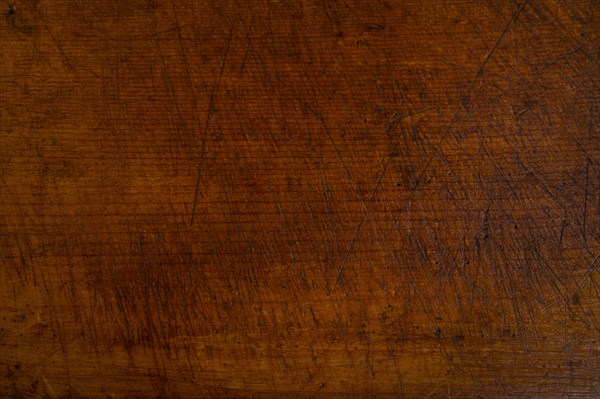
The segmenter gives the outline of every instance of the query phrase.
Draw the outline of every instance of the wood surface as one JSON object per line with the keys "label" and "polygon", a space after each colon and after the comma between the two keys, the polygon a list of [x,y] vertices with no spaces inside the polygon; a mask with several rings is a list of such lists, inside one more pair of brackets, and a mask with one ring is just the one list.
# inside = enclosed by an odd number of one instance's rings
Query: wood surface
{"label": "wood surface", "polygon": [[600,95],[600,2],[596,0],[483,0],[479,1],[253,0],[0,0],[0,398],[332,398],[337,397],[600,398]]}

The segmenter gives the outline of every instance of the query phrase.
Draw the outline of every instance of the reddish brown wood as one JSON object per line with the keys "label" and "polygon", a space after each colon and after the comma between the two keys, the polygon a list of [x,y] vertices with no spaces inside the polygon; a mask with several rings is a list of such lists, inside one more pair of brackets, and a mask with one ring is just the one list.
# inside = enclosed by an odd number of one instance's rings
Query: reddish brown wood
{"label": "reddish brown wood", "polygon": [[274,397],[539,397],[591,398],[600,396],[600,302],[599,298],[600,224],[599,2],[595,0],[379,1],[1,0],[0,52],[0,397],[29,398],[98,397],[265,398]]}

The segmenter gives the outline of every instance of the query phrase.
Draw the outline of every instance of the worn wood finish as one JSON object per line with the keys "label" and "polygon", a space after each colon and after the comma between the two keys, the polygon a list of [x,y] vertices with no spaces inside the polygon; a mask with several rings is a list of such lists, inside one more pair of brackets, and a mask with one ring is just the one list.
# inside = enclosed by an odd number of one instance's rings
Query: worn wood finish
{"label": "worn wood finish", "polygon": [[599,1],[244,1],[138,0],[129,1],[3,0],[0,33],[0,310],[0,396],[17,398],[100,397],[578,397],[600,397],[600,311],[598,266],[600,262]]}

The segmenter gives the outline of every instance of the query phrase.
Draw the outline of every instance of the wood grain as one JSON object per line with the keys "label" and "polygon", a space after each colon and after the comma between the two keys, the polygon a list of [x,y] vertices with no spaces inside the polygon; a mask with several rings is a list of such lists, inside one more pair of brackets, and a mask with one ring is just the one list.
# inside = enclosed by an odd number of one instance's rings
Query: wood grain
{"label": "wood grain", "polygon": [[210,1],[186,0],[0,0],[0,398],[197,398],[342,397],[600,398],[600,114],[599,110],[600,2],[595,0],[443,1],[289,0]]}

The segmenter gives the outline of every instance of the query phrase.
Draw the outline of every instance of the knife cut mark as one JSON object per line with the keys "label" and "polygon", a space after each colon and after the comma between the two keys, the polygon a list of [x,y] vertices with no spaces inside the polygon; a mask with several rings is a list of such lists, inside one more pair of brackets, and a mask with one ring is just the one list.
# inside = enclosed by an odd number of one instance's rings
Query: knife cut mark
{"label": "knife cut mark", "polygon": [[369,213],[369,206],[372,202],[375,196],[388,169],[390,162],[394,156],[394,154],[397,150],[397,144],[388,157],[372,191],[363,213],[363,216],[360,221],[356,228],[352,239],[347,249],[343,260],[338,270],[338,274],[335,281],[331,291],[333,292],[338,284],[342,279],[345,266],[350,255],[356,242],[362,226],[366,220]]}
{"label": "knife cut mark", "polygon": [[586,229],[587,219],[587,205],[588,201],[589,183],[589,168],[591,161],[588,157],[586,164],[585,173],[585,177],[584,198],[583,205],[582,228],[582,237],[584,245],[589,252],[589,248],[587,240],[587,233]]}
{"label": "knife cut mark", "polygon": [[192,208],[190,224],[193,224],[196,210],[200,184],[201,184],[203,163],[206,153],[206,141],[211,117],[214,110],[214,105],[224,71],[224,68],[231,44],[234,29],[236,21],[235,17],[231,25],[226,47],[224,52],[218,77],[215,83],[210,97],[204,126],[204,130],[201,144],[200,157],[198,163],[198,173],[195,186],[193,203]]}
{"label": "knife cut mark", "polygon": [[504,36],[512,25],[514,23],[515,23],[521,13],[528,2],[528,0],[525,0],[513,15],[507,23],[483,61],[480,66],[475,76],[476,78],[482,75],[484,68],[488,62],[495,51],[497,47],[502,40]]}

